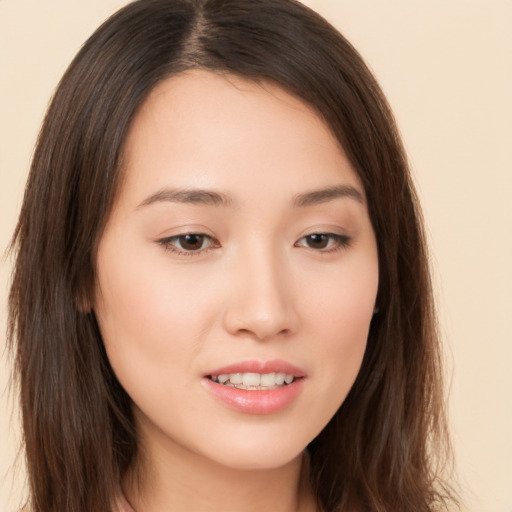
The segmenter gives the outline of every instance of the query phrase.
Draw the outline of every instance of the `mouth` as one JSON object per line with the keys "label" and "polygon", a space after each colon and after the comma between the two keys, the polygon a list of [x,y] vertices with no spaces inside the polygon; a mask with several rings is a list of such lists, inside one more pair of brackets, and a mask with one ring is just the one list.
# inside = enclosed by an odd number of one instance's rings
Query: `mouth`
{"label": "mouth", "polygon": [[216,375],[207,375],[208,379],[218,384],[244,390],[272,390],[281,388],[289,385],[301,377],[286,373],[278,372],[263,373],[247,372],[244,373],[239,372],[235,373],[224,373]]}
{"label": "mouth", "polygon": [[277,360],[263,361],[249,360],[235,363],[210,371],[202,377],[205,389],[221,402],[229,408],[241,413],[263,415],[276,413],[288,408],[298,397],[302,392],[307,375],[302,369],[283,360]]}

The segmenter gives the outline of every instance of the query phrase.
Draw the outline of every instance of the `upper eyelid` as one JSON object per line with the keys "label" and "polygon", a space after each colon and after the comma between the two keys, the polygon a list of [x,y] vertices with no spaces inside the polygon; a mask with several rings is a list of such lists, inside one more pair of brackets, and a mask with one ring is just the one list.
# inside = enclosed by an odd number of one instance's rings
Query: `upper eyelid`
{"label": "upper eyelid", "polygon": [[297,240],[296,244],[305,239],[311,236],[316,235],[323,235],[327,236],[343,245],[349,245],[352,241],[353,237],[343,234],[336,233],[321,231],[314,231],[310,233],[303,236]]}
{"label": "upper eyelid", "polygon": [[[212,249],[220,247],[220,244],[216,238],[205,233],[193,231],[188,231],[186,232],[161,238],[155,241],[167,251],[180,255],[188,255],[186,256],[200,255]],[[210,240],[210,243],[207,247],[196,250],[189,250],[182,248],[171,242],[177,241],[178,239],[188,235],[193,235],[202,236]]]}
{"label": "upper eyelid", "polygon": [[[155,240],[158,243],[169,242],[167,241],[178,239],[184,236],[191,235],[202,236],[218,243],[219,243],[218,238],[214,236],[204,232],[199,231],[187,230],[187,231],[173,235],[161,237]],[[299,241],[309,236],[316,235],[324,235],[336,238],[349,240],[353,238],[349,235],[342,233],[338,233],[319,229],[321,230],[313,230],[302,235],[296,240]]]}
{"label": "upper eyelid", "polygon": [[314,235],[325,235],[334,237],[351,238],[349,237],[351,236],[344,232],[341,232],[333,231],[333,228],[321,229],[323,228],[317,229],[319,228],[313,228],[312,230],[308,230],[304,232],[299,239]]}
{"label": "upper eyelid", "polygon": [[[201,233],[193,233],[189,232],[163,238],[157,241],[162,246],[164,250],[173,254],[179,257],[201,257],[213,250],[222,247],[218,240],[211,236]],[[294,247],[307,249],[320,254],[329,254],[350,248],[352,244],[352,237],[334,233],[315,231],[298,239],[293,245]],[[206,237],[209,241],[208,245],[197,250],[182,248],[173,242],[186,235],[198,235]],[[314,235],[319,234],[327,236],[331,238],[329,245],[324,248],[320,248],[310,247],[306,244],[300,243],[310,236]]]}
{"label": "upper eyelid", "polygon": [[349,233],[343,232],[333,231],[333,228],[327,229],[323,229],[315,229],[306,232],[297,240],[301,240],[310,236],[315,235],[324,235],[335,238],[351,240],[354,236],[347,234]]}
{"label": "upper eyelid", "polygon": [[214,240],[218,240],[217,237],[209,233],[204,230],[198,229],[186,229],[175,234],[172,234],[164,236],[160,236],[155,239],[156,242],[163,242],[175,239],[189,235],[193,235],[200,236]]}

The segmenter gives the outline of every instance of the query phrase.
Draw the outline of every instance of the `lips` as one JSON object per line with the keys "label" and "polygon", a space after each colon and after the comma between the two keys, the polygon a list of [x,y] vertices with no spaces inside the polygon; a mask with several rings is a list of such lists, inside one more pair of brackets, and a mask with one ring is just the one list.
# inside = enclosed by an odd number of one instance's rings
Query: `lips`
{"label": "lips", "polygon": [[214,369],[203,377],[203,383],[207,390],[216,398],[229,407],[237,411],[252,414],[269,414],[277,412],[287,407],[300,394],[306,375],[303,370],[285,361],[280,360],[264,361],[245,361]]}

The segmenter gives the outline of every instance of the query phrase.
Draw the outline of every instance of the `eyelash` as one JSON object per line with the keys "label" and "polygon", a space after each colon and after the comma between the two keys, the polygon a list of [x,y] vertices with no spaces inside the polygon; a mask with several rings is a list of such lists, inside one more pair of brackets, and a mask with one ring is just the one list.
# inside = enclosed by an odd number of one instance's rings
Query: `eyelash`
{"label": "eyelash", "polygon": [[[165,250],[180,256],[199,256],[213,249],[219,248],[220,244],[217,240],[210,236],[202,233],[186,233],[161,239],[157,241]],[[316,252],[325,253],[333,253],[337,251],[345,249],[351,246],[352,240],[349,236],[332,233],[328,233],[319,232],[307,235],[298,240],[294,245],[296,247],[302,247],[310,249]],[[209,241],[207,248],[201,247],[195,250],[191,249],[186,249],[178,247],[183,243],[185,237],[200,237],[205,241]],[[312,237],[328,237],[326,248],[320,248],[310,247],[306,245],[302,245],[301,242]]]}
{"label": "eyelash", "polygon": [[[180,256],[197,256],[216,248],[220,247],[220,243],[217,240],[210,236],[202,233],[185,233],[183,234],[177,235],[158,240],[158,242],[165,250]],[[180,248],[179,246],[185,237],[201,237],[205,240],[209,240],[209,246],[205,248],[202,247],[196,250]]]}
{"label": "eyelash", "polygon": [[[332,253],[343,249],[350,248],[352,240],[349,236],[332,233],[316,232],[305,236],[300,239],[299,241],[294,244],[297,247],[304,247],[323,253]],[[317,248],[299,245],[300,242],[306,239],[310,239],[313,237],[327,237],[328,239],[327,243],[333,246],[329,248]]]}

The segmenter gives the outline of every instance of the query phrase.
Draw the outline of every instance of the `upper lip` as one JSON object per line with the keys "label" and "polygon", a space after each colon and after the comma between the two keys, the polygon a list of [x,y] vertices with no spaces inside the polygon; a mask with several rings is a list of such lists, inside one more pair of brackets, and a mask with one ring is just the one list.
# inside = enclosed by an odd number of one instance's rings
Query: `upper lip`
{"label": "upper lip", "polygon": [[206,373],[205,376],[216,376],[224,374],[243,373],[257,373],[261,374],[276,373],[283,373],[291,375],[295,377],[305,377],[306,373],[300,368],[286,361],[278,359],[265,361],[255,360],[246,360],[229,364],[225,366],[216,368]]}

